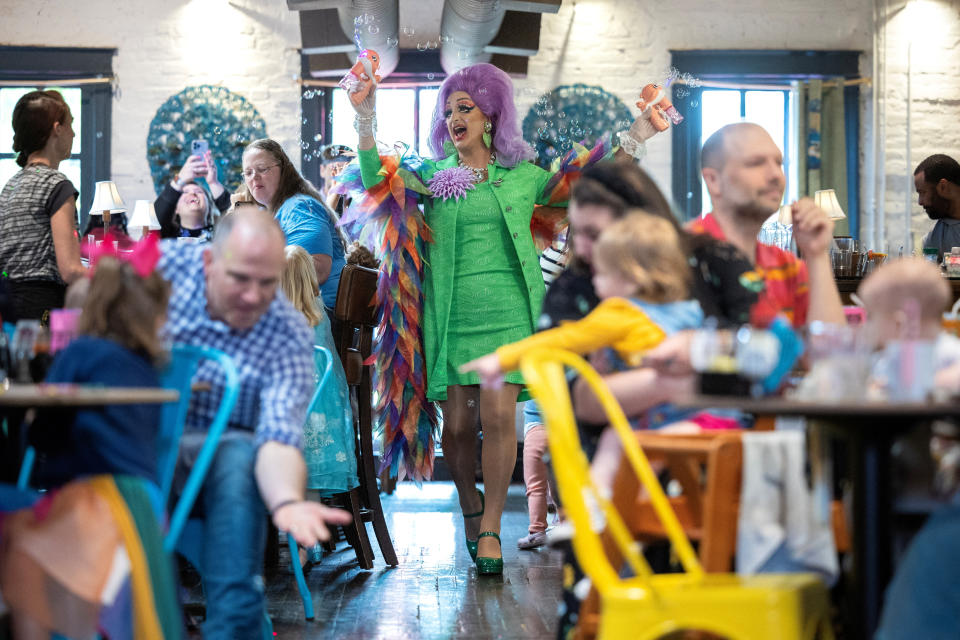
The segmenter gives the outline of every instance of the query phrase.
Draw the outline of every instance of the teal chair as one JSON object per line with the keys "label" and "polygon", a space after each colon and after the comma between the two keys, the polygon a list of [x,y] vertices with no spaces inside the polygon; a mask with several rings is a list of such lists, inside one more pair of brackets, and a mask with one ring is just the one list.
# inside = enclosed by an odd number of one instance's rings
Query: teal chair
{"label": "teal chair", "polygon": [[[294,574],[303,604],[305,618],[309,621],[314,619],[314,612],[311,595],[306,583],[303,571],[299,561],[298,545],[291,534],[286,535]],[[331,377],[333,360],[333,354],[323,346],[314,345],[316,355],[322,362],[322,374],[310,403],[310,408],[324,393],[328,392],[327,384]]]}

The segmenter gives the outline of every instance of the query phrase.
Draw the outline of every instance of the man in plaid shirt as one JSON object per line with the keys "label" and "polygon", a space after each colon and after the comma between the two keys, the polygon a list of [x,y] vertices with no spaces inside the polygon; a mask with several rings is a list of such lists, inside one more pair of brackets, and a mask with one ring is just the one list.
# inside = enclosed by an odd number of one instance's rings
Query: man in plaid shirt
{"label": "man in plaid shirt", "polygon": [[[313,334],[303,318],[277,290],[284,263],[285,236],[275,221],[261,211],[241,211],[221,219],[211,245],[164,243],[160,269],[173,288],[165,331],[172,342],[217,348],[232,357],[240,373],[240,394],[197,502],[205,520],[204,565],[207,611],[204,633],[205,638],[259,638],[264,604],[262,570],[266,528],[264,505],[276,527],[293,535],[300,544],[309,547],[330,536],[324,523],[344,524],[350,521],[348,513],[304,500],[306,469],[302,453],[302,428],[308,403],[314,389]],[[225,383],[216,364],[203,363],[196,378],[211,383],[211,392],[195,394],[188,414],[181,458],[186,465],[215,414]]]}

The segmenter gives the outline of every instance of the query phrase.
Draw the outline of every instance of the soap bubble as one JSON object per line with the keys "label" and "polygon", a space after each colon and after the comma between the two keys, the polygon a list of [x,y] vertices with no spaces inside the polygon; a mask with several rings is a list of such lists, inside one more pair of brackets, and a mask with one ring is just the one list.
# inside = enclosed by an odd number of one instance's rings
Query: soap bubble
{"label": "soap bubble", "polygon": [[319,142],[322,140],[322,134],[318,133],[314,136],[314,141]]}
{"label": "soap bubble", "polygon": [[222,133],[222,129],[219,127],[214,127],[214,129],[213,131],[215,135],[219,135]]}
{"label": "soap bubble", "polygon": [[379,33],[379,29],[380,30],[378,26],[374,24],[373,24],[368,27],[368,31],[371,35],[375,35]]}
{"label": "soap bubble", "polygon": [[96,133],[96,137],[97,139],[101,139],[103,136],[103,132],[101,131],[97,131]]}
{"label": "soap bubble", "polygon": [[401,30],[404,35],[411,36],[415,34],[415,30],[413,27],[405,26],[401,28]]}
{"label": "soap bubble", "polygon": [[399,41],[397,38],[392,37],[388,37],[386,40],[386,44],[388,48],[393,47],[398,45]]}
{"label": "soap bubble", "polygon": [[427,48],[426,44],[422,42],[418,42],[416,45],[417,50],[422,52],[426,50]]}
{"label": "soap bubble", "polygon": [[427,79],[430,80],[434,80],[435,76],[435,74],[433,73],[428,73],[427,75]]}

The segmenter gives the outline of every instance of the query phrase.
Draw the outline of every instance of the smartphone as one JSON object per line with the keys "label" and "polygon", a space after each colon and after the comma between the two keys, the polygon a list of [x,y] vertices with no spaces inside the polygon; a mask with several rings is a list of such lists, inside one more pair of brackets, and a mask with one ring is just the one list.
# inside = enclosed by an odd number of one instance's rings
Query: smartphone
{"label": "smartphone", "polygon": [[194,155],[203,157],[207,153],[209,149],[208,142],[202,139],[194,139],[191,144],[191,155]]}

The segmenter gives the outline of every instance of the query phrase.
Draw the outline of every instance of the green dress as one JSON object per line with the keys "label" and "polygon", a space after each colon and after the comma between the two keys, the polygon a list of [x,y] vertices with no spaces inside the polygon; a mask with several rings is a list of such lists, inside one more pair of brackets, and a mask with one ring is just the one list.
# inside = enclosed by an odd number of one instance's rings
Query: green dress
{"label": "green dress", "polygon": [[[423,328],[428,400],[446,400],[447,386],[479,384],[476,373],[462,374],[457,371],[462,364],[493,351],[500,346],[533,334],[545,291],[537,252],[530,230],[534,204],[547,204],[548,196],[544,189],[552,174],[528,162],[522,162],[511,169],[495,163],[488,166],[488,181],[477,184],[460,200],[425,197],[424,217],[433,234],[433,241],[425,249],[424,299]],[[369,189],[379,181],[380,160],[375,148],[358,152],[364,186]],[[426,184],[436,171],[457,166],[459,156],[455,153],[440,161],[424,160],[418,174]],[[506,382],[522,384],[523,380],[517,371],[506,376]]]}

